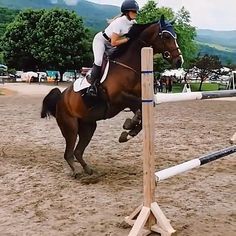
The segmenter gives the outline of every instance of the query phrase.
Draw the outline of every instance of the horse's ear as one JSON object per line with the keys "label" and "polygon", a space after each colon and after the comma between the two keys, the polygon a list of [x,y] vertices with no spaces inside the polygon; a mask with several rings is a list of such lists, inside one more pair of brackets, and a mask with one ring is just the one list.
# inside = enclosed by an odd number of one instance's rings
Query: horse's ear
{"label": "horse's ear", "polygon": [[163,14],[162,13],[160,20],[161,27],[162,26],[166,25],[165,24],[165,18]]}

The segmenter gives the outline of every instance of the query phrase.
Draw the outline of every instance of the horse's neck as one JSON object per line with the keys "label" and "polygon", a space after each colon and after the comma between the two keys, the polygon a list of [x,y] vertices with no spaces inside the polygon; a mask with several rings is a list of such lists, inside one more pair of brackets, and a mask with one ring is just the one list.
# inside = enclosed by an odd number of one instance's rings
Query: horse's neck
{"label": "horse's neck", "polygon": [[127,65],[132,68],[139,73],[141,70],[141,50],[143,45],[142,45],[138,39],[137,39],[133,41],[126,52],[121,56],[117,60]]}
{"label": "horse's neck", "polygon": [[[138,36],[138,38],[133,41],[126,52],[119,58],[119,61],[128,65],[134,69],[138,72],[141,71],[141,49],[144,47],[150,47],[149,42],[150,37],[153,33],[153,29],[147,28]],[[153,27],[155,26],[151,26],[149,27]]]}

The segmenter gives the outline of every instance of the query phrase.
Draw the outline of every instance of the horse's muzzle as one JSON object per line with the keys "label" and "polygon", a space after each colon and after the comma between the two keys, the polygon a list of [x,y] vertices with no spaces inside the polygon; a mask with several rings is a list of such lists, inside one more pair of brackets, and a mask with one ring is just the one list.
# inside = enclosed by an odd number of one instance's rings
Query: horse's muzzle
{"label": "horse's muzzle", "polygon": [[182,55],[181,55],[175,59],[173,65],[174,63],[174,67],[178,69],[179,68],[181,68],[184,62]]}

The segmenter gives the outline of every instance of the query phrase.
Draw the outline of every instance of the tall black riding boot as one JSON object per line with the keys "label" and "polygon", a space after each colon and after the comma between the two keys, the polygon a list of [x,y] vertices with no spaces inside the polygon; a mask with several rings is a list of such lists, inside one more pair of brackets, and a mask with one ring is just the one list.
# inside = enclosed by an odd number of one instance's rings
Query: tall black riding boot
{"label": "tall black riding boot", "polygon": [[96,66],[98,65],[93,64],[93,68],[92,68],[90,80],[91,80],[91,86],[88,88],[87,93],[90,96],[97,96],[97,85],[99,84],[101,77],[101,66]]}

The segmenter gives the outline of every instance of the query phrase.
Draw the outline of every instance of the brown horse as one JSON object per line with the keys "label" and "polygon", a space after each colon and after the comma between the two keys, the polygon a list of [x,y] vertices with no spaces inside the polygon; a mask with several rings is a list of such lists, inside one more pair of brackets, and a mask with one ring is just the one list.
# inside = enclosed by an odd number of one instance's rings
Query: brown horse
{"label": "brown horse", "polygon": [[[74,157],[78,160],[87,174],[92,174],[93,172],[83,159],[83,154],[91,139],[96,129],[97,121],[103,119],[108,119],[113,117],[126,108],[128,108],[135,114],[133,118],[126,121],[123,127],[125,129],[130,130],[125,136],[121,136],[120,143],[128,140],[127,135],[134,136],[142,129],[141,116],[141,48],[149,46],[153,48],[154,54],[161,53],[165,59],[175,67],[179,68],[182,64],[183,60],[178,46],[176,41],[176,37],[171,23],[164,20],[163,15],[160,21],[147,24],[138,25],[134,25],[128,34],[131,39],[129,43],[118,48],[110,61],[110,65],[106,80],[100,85],[99,92],[99,97],[94,101],[82,93],[73,91],[73,86],[68,87],[62,94],[59,89],[55,88],[44,98],[41,114],[42,119],[52,114],[55,117],[66,142],[64,157],[68,163],[72,170],[75,176],[77,173],[74,163]],[[75,146],[78,134],[79,140],[77,146]]]}

